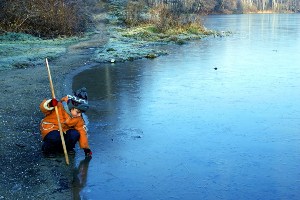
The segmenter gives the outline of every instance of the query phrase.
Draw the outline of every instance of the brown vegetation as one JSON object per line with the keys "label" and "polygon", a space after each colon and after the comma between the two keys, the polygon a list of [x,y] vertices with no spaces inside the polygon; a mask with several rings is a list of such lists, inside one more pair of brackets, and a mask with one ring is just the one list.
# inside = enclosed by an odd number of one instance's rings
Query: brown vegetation
{"label": "brown vegetation", "polygon": [[190,11],[195,12],[199,14],[222,13],[228,14],[233,13],[241,13],[258,12],[262,12],[268,10],[274,12],[300,12],[300,0],[145,0],[149,7],[155,6],[159,4],[164,4],[174,8],[175,7],[188,9]]}
{"label": "brown vegetation", "polygon": [[205,14],[224,13],[222,14],[243,13],[263,13],[267,11],[270,12],[297,12],[300,8],[300,3],[296,0],[281,0],[280,2],[277,0],[128,0],[124,20],[127,26],[131,27],[134,26],[146,24],[153,24],[158,32],[164,33],[173,29],[181,30],[185,31],[189,29],[200,31],[204,29],[201,22],[201,16]]}
{"label": "brown vegetation", "polygon": [[82,1],[68,0],[25,0],[21,1],[17,0],[0,0],[0,33],[7,32],[21,32],[30,34],[41,37],[55,37],[64,35],[65,36],[75,35],[84,31],[87,23],[88,19],[84,13]]}
{"label": "brown vegetation", "polygon": [[[155,24],[158,30],[163,32],[167,30],[171,27],[186,27],[192,24],[194,28],[199,22],[199,16],[204,14],[221,13],[229,14],[234,13],[254,13],[277,12],[300,12],[300,0],[206,0],[128,0],[124,15],[124,20],[127,25],[132,26],[136,26],[141,24],[150,23]],[[77,35],[85,31],[90,21],[89,14],[85,9],[87,2],[99,3],[101,1],[90,0],[86,1],[82,0],[25,0],[21,1],[17,0],[0,0],[0,34],[6,32],[19,32],[26,33],[41,37],[53,37]],[[107,1],[108,4],[114,4],[114,1]]]}
{"label": "brown vegetation", "polygon": [[183,5],[179,6],[175,6],[163,3],[156,4],[150,7],[149,6],[146,1],[142,0],[135,1],[133,0],[128,1],[125,13],[125,21],[126,25],[131,27],[143,24],[150,24],[154,25],[156,31],[163,33],[176,29],[180,31],[190,29],[201,31],[203,28],[200,15],[195,12],[195,10],[191,9],[190,4],[189,7]]}
{"label": "brown vegetation", "polygon": [[128,1],[125,12],[126,17],[125,18],[125,23],[130,26],[134,26],[138,25],[145,22],[142,16],[145,11],[144,11],[146,4],[145,6],[145,1],[141,0],[139,1]]}

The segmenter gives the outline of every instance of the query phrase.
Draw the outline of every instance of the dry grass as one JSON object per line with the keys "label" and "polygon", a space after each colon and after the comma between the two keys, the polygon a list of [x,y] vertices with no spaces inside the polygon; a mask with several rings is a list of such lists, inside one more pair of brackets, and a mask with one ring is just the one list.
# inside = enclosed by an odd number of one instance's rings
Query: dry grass
{"label": "dry grass", "polygon": [[180,34],[184,33],[199,34],[205,32],[205,28],[203,27],[200,15],[193,13],[186,12],[182,12],[181,8],[175,7],[170,7],[164,3],[148,8],[144,0],[140,0],[138,1],[128,1],[125,12],[125,22],[128,27],[139,27],[148,26],[152,27],[153,33],[174,34]]}
{"label": "dry grass", "polygon": [[21,1],[15,0],[8,0],[0,3],[1,8],[0,19],[0,32],[21,32],[30,34],[41,37],[46,37],[69,36],[78,34],[84,31],[85,28],[88,21],[88,19],[81,8],[83,4],[81,1],[63,0],[34,0],[36,1],[28,0]]}

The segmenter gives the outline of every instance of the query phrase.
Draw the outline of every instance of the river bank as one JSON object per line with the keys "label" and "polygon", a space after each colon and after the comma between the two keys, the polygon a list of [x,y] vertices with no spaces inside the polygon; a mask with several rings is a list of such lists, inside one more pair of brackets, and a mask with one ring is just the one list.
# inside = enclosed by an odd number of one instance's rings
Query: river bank
{"label": "river bank", "polygon": [[[48,57],[57,98],[61,97],[71,90],[72,75],[74,71],[86,68],[100,62],[121,62],[134,60],[147,57],[151,58],[168,53],[154,49],[156,45],[169,44],[164,41],[158,42],[140,41],[134,38],[125,37],[120,31],[120,27],[114,23],[112,18],[107,17],[105,11],[99,10],[97,14],[97,24],[94,31],[85,37],[78,38],[51,40],[41,40],[25,35],[5,35],[13,38],[9,41],[6,37],[1,39],[1,56],[0,83],[2,87],[2,96],[0,100],[0,157],[1,161],[0,186],[0,199],[72,199],[73,171],[75,167],[75,159],[71,157],[69,166],[65,165],[63,156],[50,160],[44,158],[41,152],[41,139],[39,131],[39,123],[43,116],[39,109],[39,105],[42,100],[51,96],[47,72],[44,63],[45,58]],[[78,156],[83,158],[83,152],[79,151]]]}
{"label": "river bank", "polygon": [[[74,163],[74,159],[70,157],[70,166],[66,166],[63,156],[53,160],[45,159],[41,152],[41,139],[39,131],[39,123],[43,116],[39,110],[39,104],[42,99],[51,97],[47,74],[45,66],[41,64],[40,66],[18,69],[5,70],[0,72],[0,80],[2,88],[2,97],[0,101],[0,126],[1,130],[0,139],[1,143],[0,152],[1,165],[0,182],[0,199],[72,199],[71,193]],[[90,64],[90,53],[88,49],[75,50],[71,50],[72,46],[70,46],[67,52],[55,60],[49,59],[50,64],[57,97],[63,97],[65,91],[64,78],[68,73],[80,66],[84,66]],[[104,36],[101,41],[104,45],[107,40]]]}
{"label": "river bank", "polygon": [[[44,63],[46,57],[48,58],[56,95],[59,98],[65,95],[66,88],[65,81],[66,75],[81,66],[86,66],[90,64],[94,53],[92,46],[102,46],[106,44],[109,37],[105,23],[97,23],[96,29],[94,33],[85,38],[74,38],[65,40],[61,39],[43,41],[26,35],[18,34],[11,34],[16,37],[9,42],[2,37],[1,44],[1,58],[0,83],[3,89],[0,101],[0,140],[1,144],[0,149],[1,170],[0,177],[0,199],[73,199],[72,189],[75,164],[75,158],[70,156],[70,166],[66,165],[63,155],[54,159],[45,159],[42,154],[41,149],[42,142],[39,130],[39,123],[43,116],[39,109],[40,102],[45,98],[51,98],[51,93],[46,68]],[[84,153],[80,151],[77,155],[84,157]],[[104,10],[99,10],[98,14],[102,14]]]}

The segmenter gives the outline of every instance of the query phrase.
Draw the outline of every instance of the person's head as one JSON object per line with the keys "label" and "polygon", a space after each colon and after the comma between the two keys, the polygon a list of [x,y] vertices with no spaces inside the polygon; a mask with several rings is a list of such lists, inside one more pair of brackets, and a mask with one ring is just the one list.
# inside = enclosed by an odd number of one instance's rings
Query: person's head
{"label": "person's head", "polygon": [[75,91],[73,97],[72,95],[68,95],[68,99],[69,98],[67,103],[68,105],[68,107],[73,117],[77,117],[82,115],[80,114],[83,113],[87,111],[89,107],[87,99],[87,93],[86,88],[82,87],[84,88],[78,89],[80,90]]}
{"label": "person's head", "polygon": [[80,117],[82,113],[82,111],[76,108],[72,108],[70,111],[70,112],[73,118],[74,117]]}

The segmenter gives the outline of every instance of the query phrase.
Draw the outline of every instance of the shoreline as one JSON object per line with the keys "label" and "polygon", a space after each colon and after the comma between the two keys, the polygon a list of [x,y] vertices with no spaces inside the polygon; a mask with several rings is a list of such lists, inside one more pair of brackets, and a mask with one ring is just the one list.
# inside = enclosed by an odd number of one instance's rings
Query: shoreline
{"label": "shoreline", "polygon": [[[0,141],[2,144],[0,147],[1,170],[0,177],[0,199],[70,199],[74,196],[73,191],[73,174],[76,167],[76,160],[84,157],[83,151],[76,151],[76,157],[70,157],[70,166],[65,165],[64,156],[58,157],[54,159],[47,159],[43,157],[41,150],[42,143],[39,128],[39,124],[43,116],[39,109],[40,102],[45,98],[51,98],[51,94],[47,72],[44,62],[45,58],[39,60],[37,66],[7,69],[0,71],[0,83],[3,89],[0,101]],[[56,97],[59,98],[72,92],[72,79],[78,73],[101,63],[109,62],[113,59],[117,62],[132,61],[137,59],[146,58],[147,54],[163,55],[167,52],[158,52],[150,48],[156,45],[162,45],[162,43],[152,43],[148,41],[139,41],[121,37],[112,25],[103,22],[98,25],[94,35],[87,40],[81,41],[63,46],[66,50],[58,56],[54,58],[48,58],[55,90]],[[115,48],[116,51],[106,51],[110,48]],[[101,50],[105,54],[99,54]]]}
{"label": "shoreline", "polygon": [[[39,110],[39,104],[45,98],[51,98],[50,88],[46,68],[44,62],[45,56],[49,56],[48,60],[51,70],[56,96],[59,98],[72,92],[72,80],[74,76],[80,72],[105,62],[109,62],[113,59],[117,62],[131,61],[144,58],[149,54],[158,55],[156,56],[167,54],[167,52],[156,52],[153,47],[164,44],[145,41],[139,41],[124,37],[117,31],[118,27],[110,24],[105,24],[105,13],[100,13],[103,15],[94,33],[88,39],[82,38],[69,43],[67,42],[57,46],[58,55],[53,55],[51,43],[45,41],[44,46],[50,49],[32,62],[37,61],[37,65],[33,66],[23,61],[16,67],[4,70],[0,69],[0,83],[2,87],[2,96],[0,100],[0,158],[1,162],[0,185],[0,199],[70,199],[74,196],[73,191],[73,183],[74,169],[76,166],[77,159],[82,159],[84,156],[82,151],[76,151],[76,157],[70,157],[70,166],[65,165],[64,156],[53,159],[45,159],[42,154],[41,149],[41,138],[39,130],[39,122],[43,118],[42,114]],[[278,14],[276,13],[248,13],[251,14]],[[23,52],[22,48],[20,51],[13,52],[18,57],[19,52]],[[19,45],[18,40],[15,46],[9,46],[13,49]],[[32,54],[38,53],[37,49],[33,49]],[[43,47],[37,45],[38,49]],[[29,43],[29,49],[32,48]]]}
{"label": "shoreline", "polygon": [[[63,155],[54,159],[44,159],[41,149],[42,142],[39,130],[39,124],[43,116],[39,109],[40,102],[45,98],[51,98],[51,92],[46,68],[44,63],[33,67],[17,69],[16,68],[4,70],[0,72],[0,83],[2,87],[2,97],[0,100],[0,141],[2,144],[0,147],[1,170],[0,177],[0,199],[72,199],[73,195],[73,173],[76,163],[76,158],[84,157],[83,151],[77,151],[76,157],[70,157],[70,166],[66,165]],[[82,70],[93,63],[91,60],[91,50],[88,48],[73,48],[73,46],[69,46],[66,52],[55,59],[48,59],[57,98],[64,96],[66,92],[71,90],[72,76],[78,70]],[[104,45],[108,41],[107,34],[98,34],[98,45]]]}

